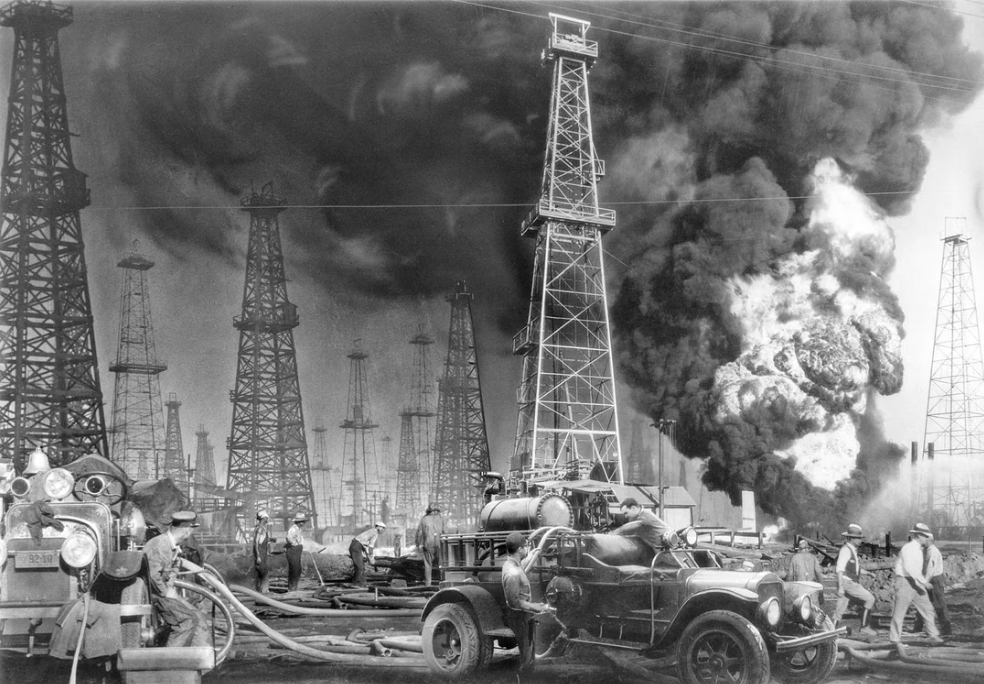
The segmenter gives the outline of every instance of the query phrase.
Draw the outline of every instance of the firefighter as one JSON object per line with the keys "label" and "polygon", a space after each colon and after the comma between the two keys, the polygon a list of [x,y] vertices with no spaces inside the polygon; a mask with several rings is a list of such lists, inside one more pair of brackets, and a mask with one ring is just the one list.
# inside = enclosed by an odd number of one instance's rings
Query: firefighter
{"label": "firefighter", "polygon": [[439,565],[440,559],[440,540],[444,532],[444,523],[438,502],[431,502],[420,521],[416,532],[415,543],[422,555],[424,567],[424,585],[429,587],[432,583],[432,569],[434,565]]}
{"label": "firefighter", "polygon": [[302,568],[303,535],[302,529],[308,518],[302,513],[297,513],[293,519],[293,523],[289,529],[286,536],[285,550],[288,567],[288,592],[297,590]]}
{"label": "firefighter", "polygon": [[837,593],[838,598],[832,619],[836,627],[851,602],[861,603],[863,607],[860,634],[868,636],[876,636],[877,632],[869,626],[870,614],[875,602],[874,595],[860,583],[860,576],[865,573],[860,564],[857,551],[856,540],[863,538],[863,531],[860,525],[852,523],[842,536],[846,539],[840,550],[836,561]]}
{"label": "firefighter", "polygon": [[252,552],[254,563],[255,574],[254,587],[257,592],[267,593],[269,588],[268,567],[268,557],[269,545],[272,540],[269,535],[268,526],[269,514],[264,510],[259,510],[256,515],[256,524],[253,531]]}
{"label": "firefighter", "polygon": [[169,529],[147,542],[143,549],[148,565],[152,599],[161,619],[170,629],[166,645],[170,647],[211,646],[205,616],[190,603],[179,596],[174,584],[180,565],[179,553],[181,543],[192,535],[198,525],[197,514],[191,511],[178,511],[172,514]]}
{"label": "firefighter", "polygon": [[352,583],[360,587],[367,587],[365,575],[365,566],[366,562],[372,565],[375,546],[380,535],[385,532],[386,523],[376,521],[373,527],[354,537],[350,542],[349,553],[355,568],[355,572]]}
{"label": "firefighter", "polygon": [[638,538],[655,551],[659,552],[663,547],[663,535],[671,530],[669,526],[653,512],[642,508],[635,498],[630,497],[623,500],[620,505],[620,511],[629,521],[613,531],[612,534],[623,536],[633,536]]}
{"label": "firefighter", "polygon": [[502,567],[501,580],[506,604],[505,617],[506,625],[514,632],[520,652],[520,671],[529,671],[533,670],[535,659],[535,614],[552,612],[553,608],[546,604],[531,602],[531,586],[525,571],[522,567],[522,562],[529,554],[528,542],[521,532],[511,532],[506,539],[507,557]]}

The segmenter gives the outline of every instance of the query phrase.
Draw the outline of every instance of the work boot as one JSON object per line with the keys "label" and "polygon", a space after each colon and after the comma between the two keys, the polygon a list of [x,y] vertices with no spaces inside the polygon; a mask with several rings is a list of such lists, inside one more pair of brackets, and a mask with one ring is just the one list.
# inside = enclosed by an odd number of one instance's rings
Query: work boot
{"label": "work boot", "polygon": [[863,636],[879,636],[876,630],[869,626],[870,614],[870,610],[864,609],[862,614],[860,634]]}

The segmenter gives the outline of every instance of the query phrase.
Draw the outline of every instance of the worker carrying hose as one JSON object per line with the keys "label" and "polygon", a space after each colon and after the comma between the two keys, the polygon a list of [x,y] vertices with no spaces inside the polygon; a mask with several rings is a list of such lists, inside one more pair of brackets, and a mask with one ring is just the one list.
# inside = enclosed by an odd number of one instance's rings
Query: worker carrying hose
{"label": "worker carrying hose", "polygon": [[373,527],[354,537],[350,542],[349,553],[355,567],[355,572],[352,583],[360,587],[367,587],[365,576],[365,567],[366,563],[372,564],[374,551],[378,538],[386,530],[386,524],[378,520]]}
{"label": "worker carrying hose", "polygon": [[264,510],[259,510],[256,515],[256,524],[254,528],[252,542],[252,552],[255,574],[254,587],[256,591],[267,594],[269,587],[268,568],[268,557],[269,545],[272,540],[269,535],[268,526],[269,514]]}
{"label": "worker carrying hose", "polygon": [[288,568],[288,579],[287,588],[289,592],[297,590],[302,568],[303,537],[302,529],[308,518],[302,513],[296,513],[293,519],[293,523],[288,530],[286,537],[285,550]]}
{"label": "worker carrying hose", "polygon": [[179,596],[174,584],[181,561],[179,556],[181,543],[191,535],[198,526],[197,515],[194,511],[178,511],[172,514],[169,529],[146,543],[143,552],[147,559],[152,599],[161,619],[170,629],[166,645],[170,647],[210,646],[208,627],[204,615],[189,602]]}

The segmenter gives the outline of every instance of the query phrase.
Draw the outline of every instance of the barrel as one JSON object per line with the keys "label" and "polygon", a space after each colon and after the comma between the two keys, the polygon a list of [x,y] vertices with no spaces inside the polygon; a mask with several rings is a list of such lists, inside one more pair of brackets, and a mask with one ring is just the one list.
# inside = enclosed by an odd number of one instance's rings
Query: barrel
{"label": "barrel", "polygon": [[574,519],[573,509],[569,501],[559,494],[551,492],[537,497],[510,498],[492,501],[483,508],[480,515],[480,530],[487,532],[492,532],[516,530],[530,530],[545,526],[552,527],[557,526],[572,527]]}

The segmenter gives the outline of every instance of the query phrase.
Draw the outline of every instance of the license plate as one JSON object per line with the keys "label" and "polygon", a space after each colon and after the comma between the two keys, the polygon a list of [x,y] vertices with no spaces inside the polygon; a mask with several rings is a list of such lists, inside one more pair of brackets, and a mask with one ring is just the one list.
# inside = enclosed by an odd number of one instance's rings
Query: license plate
{"label": "license plate", "polygon": [[15,558],[15,568],[46,568],[59,567],[59,551],[55,550],[47,550],[45,551],[21,551],[16,553]]}

